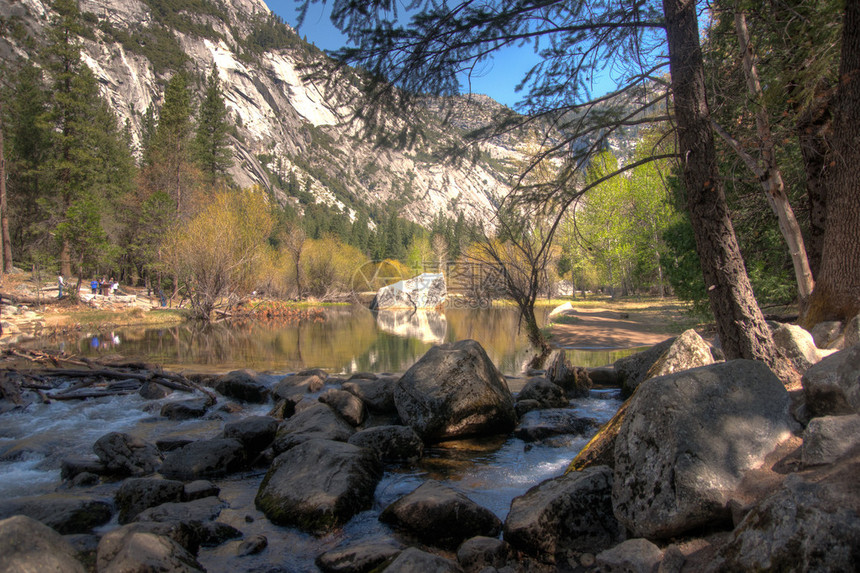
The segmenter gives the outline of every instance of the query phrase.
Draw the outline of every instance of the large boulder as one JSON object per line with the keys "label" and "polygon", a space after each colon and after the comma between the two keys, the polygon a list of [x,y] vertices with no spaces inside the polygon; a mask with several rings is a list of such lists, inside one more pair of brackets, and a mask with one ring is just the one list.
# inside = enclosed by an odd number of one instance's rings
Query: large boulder
{"label": "large boulder", "polygon": [[279,426],[273,446],[274,452],[279,453],[284,452],[295,446],[312,439],[319,439],[345,442],[355,433],[355,429],[328,405],[317,402],[311,406],[297,413]]}
{"label": "large boulder", "polygon": [[816,345],[811,333],[797,325],[787,324],[782,324],[773,331],[774,344],[783,351],[784,355],[788,358],[799,372],[803,373],[811,366],[820,361],[823,357],[832,353],[832,351],[822,351]]}
{"label": "large boulder", "polygon": [[197,573],[205,570],[184,547],[170,537],[148,531],[139,524],[129,524],[104,535],[98,545],[96,569],[100,573],[148,573],[156,571],[167,571],[181,573]]}
{"label": "large boulder", "polygon": [[610,547],[624,539],[624,529],[612,513],[612,470],[605,466],[595,466],[580,472],[570,472],[532,487],[527,493],[514,499],[504,526],[504,537],[513,547],[547,563],[566,563],[568,552],[596,552]]}
{"label": "large boulder", "polygon": [[134,437],[128,434],[117,432],[111,432],[99,438],[93,446],[93,451],[102,462],[108,472],[119,475],[141,476],[153,473],[158,469],[161,464],[162,458],[156,446],[140,438]]}
{"label": "large boulder", "polygon": [[161,474],[168,478],[188,481],[204,478],[222,477],[243,468],[245,464],[245,449],[242,443],[236,439],[226,438],[216,438],[217,439],[195,441],[168,453],[161,468]]}
{"label": "large boulder", "polygon": [[714,359],[711,353],[709,345],[701,338],[695,330],[689,329],[677,337],[668,348],[660,356],[648,370],[645,375],[643,381],[654,377],[666,375],[701,366],[705,366],[714,363]]}
{"label": "large boulder", "polygon": [[382,475],[382,467],[378,458],[372,451],[348,444],[329,440],[314,439],[295,446],[275,459],[259,488],[255,501],[257,506],[273,523],[295,527],[316,534],[324,534],[346,523],[353,515],[370,507],[376,486]]}
{"label": "large boulder", "polygon": [[0,520],[0,571],[7,573],[30,573],[43,572],[84,573],[85,569],[77,559],[73,547],[56,531],[34,519],[21,515]]}
{"label": "large boulder", "polygon": [[453,549],[465,540],[478,535],[495,537],[500,533],[502,524],[500,520],[489,510],[477,504],[462,493],[433,480],[429,480],[415,490],[386,507],[379,516],[379,520],[414,535],[423,543]]}
{"label": "large boulder", "polygon": [[860,412],[860,344],[828,356],[807,370],[802,378],[806,406],[811,416],[846,415]]}
{"label": "large boulder", "polygon": [[731,540],[721,550],[713,569],[723,571],[860,571],[860,479],[860,448],[856,448],[833,466],[824,466],[788,476],[780,489],[754,507],[734,530]]}
{"label": "large boulder", "polygon": [[641,385],[631,400],[615,443],[615,459],[613,489],[613,506],[616,517],[638,537],[655,538],[668,537],[731,518],[726,504],[746,472],[761,466],[766,455],[791,436],[792,426],[789,395],[779,379],[761,361],[735,360],[652,379]]}
{"label": "large boulder", "polygon": [[648,349],[617,360],[613,364],[614,368],[622,387],[622,395],[626,397],[630,396],[639,384],[644,381],[649,370],[660,357],[671,345],[676,338],[670,338],[653,346]]}
{"label": "large boulder", "polygon": [[444,305],[447,293],[444,275],[440,273],[423,273],[416,277],[400,281],[382,288],[377,293],[370,305],[371,310],[396,309],[433,309]]}
{"label": "large boulder", "polygon": [[355,543],[352,543],[327,551],[316,558],[316,565],[325,573],[364,573],[372,571],[387,561],[397,556],[403,549],[402,544],[391,538],[372,538]]}
{"label": "large boulder", "polygon": [[124,481],[115,495],[115,503],[119,512],[118,519],[120,524],[130,523],[138,514],[146,509],[168,502],[178,502],[182,500],[184,491],[184,485],[182,481],[154,478],[132,478]]}
{"label": "large boulder", "polygon": [[7,499],[0,501],[0,519],[7,518],[17,515],[24,515],[40,522],[62,534],[88,533],[94,528],[110,521],[113,511],[111,504],[103,500],[85,496],[69,495],[52,493],[50,494]]}
{"label": "large boulder", "polygon": [[348,443],[356,446],[373,450],[383,462],[395,462],[414,461],[422,457],[424,444],[411,427],[398,425],[385,425],[372,427],[358,432],[349,438]]}
{"label": "large boulder", "polygon": [[268,401],[269,397],[269,390],[266,384],[257,373],[251,370],[244,369],[230,372],[219,377],[214,381],[213,386],[216,391],[225,396],[240,401],[252,403],[264,403]]}
{"label": "large boulder", "polygon": [[395,405],[401,420],[412,427],[425,442],[435,442],[467,436],[506,433],[514,428],[516,421],[513,399],[504,377],[491,361],[480,344],[473,340],[465,340],[455,343],[433,347],[401,377],[394,390]]}

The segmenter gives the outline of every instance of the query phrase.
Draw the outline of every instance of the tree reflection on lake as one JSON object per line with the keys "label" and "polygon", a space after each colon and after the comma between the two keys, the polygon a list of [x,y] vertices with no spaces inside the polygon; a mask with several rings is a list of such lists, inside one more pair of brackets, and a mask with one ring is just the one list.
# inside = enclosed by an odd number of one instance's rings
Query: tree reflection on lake
{"label": "tree reflection on lake", "polygon": [[[222,323],[206,325],[190,323],[167,328],[123,329],[104,335],[91,336],[61,345],[68,352],[88,356],[118,353],[130,358],[138,358],[174,369],[223,371],[242,368],[288,372],[318,367],[334,373],[348,373],[360,371],[385,372],[403,372],[435,344],[473,338],[480,342],[496,365],[507,374],[520,374],[533,354],[523,333],[518,332],[518,312],[512,308],[468,309],[447,309],[444,313],[399,311],[374,313],[361,306],[325,307],[325,319],[305,319],[288,325],[263,322]],[[567,351],[575,356],[573,363],[584,366],[598,366],[607,364],[631,351]],[[545,323],[549,308],[538,308],[540,325]],[[57,343],[47,344],[40,345],[57,348]]]}

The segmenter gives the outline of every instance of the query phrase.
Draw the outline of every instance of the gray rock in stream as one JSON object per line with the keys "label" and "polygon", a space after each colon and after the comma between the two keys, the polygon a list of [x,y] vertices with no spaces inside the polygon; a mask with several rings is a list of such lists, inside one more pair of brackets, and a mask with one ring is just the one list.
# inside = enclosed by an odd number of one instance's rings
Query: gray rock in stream
{"label": "gray rock in stream", "polygon": [[237,421],[226,424],[223,433],[224,437],[239,440],[250,454],[256,454],[262,451],[270,445],[274,439],[278,428],[278,422],[274,418],[267,416],[251,416]]}
{"label": "gray rock in stream", "polygon": [[131,521],[141,512],[149,508],[168,502],[178,502],[182,500],[184,488],[183,482],[174,480],[154,478],[132,478],[124,481],[115,495],[115,503],[119,511],[118,520],[120,524],[125,524]]}
{"label": "gray rock in stream", "polygon": [[529,380],[518,394],[518,401],[523,400],[534,400],[538,402],[540,408],[563,408],[567,406],[569,402],[562,387],[542,377],[536,377]]}
{"label": "gray rock in stream", "polygon": [[397,556],[403,549],[403,545],[392,538],[373,538],[355,543],[351,543],[325,552],[317,557],[315,561],[317,566],[325,573],[363,573],[376,570],[379,566]]}
{"label": "gray rock in stream", "polygon": [[463,494],[434,480],[429,480],[415,490],[386,507],[379,516],[379,520],[414,535],[424,543],[450,549],[454,549],[465,540],[478,535],[496,537],[501,531],[501,521],[489,510],[479,505]]}
{"label": "gray rock in stream", "polygon": [[7,573],[30,573],[43,572],[84,573],[86,570],[76,557],[75,550],[59,533],[38,521],[22,515],[18,515],[7,519],[0,520],[0,571]]}
{"label": "gray rock in stream", "polygon": [[205,478],[221,477],[241,469],[245,463],[245,448],[238,440],[227,438],[215,438],[217,439],[195,441],[168,453],[161,468],[161,474],[168,478],[190,481]]}
{"label": "gray rock in stream", "polygon": [[528,411],[524,414],[514,433],[516,437],[527,442],[533,442],[560,435],[582,435],[595,430],[599,426],[594,419],[581,417],[571,410],[567,409],[540,409]]}
{"label": "gray rock in stream", "polygon": [[396,413],[396,407],[394,401],[394,387],[399,378],[392,376],[386,376],[374,380],[360,379],[351,379],[342,385],[342,389],[353,394],[362,400],[368,409],[372,412],[380,414],[389,414]]}
{"label": "gray rock in stream", "polygon": [[624,529],[612,513],[612,470],[605,466],[594,466],[579,472],[570,472],[556,478],[544,481],[513,500],[504,527],[504,539],[517,549],[548,563],[565,563],[567,552],[594,552],[610,547],[624,539]]}
{"label": "gray rock in stream", "polygon": [[205,570],[184,547],[168,536],[160,535],[144,529],[138,524],[130,524],[103,535],[98,547],[96,569],[100,573],[145,573],[157,571],[168,571],[172,573],[197,573]]}
{"label": "gray rock in stream", "polygon": [[353,426],[358,426],[362,424],[367,416],[367,412],[363,401],[355,395],[344,390],[330,389],[323,393],[319,398],[320,402],[328,405],[338,413],[344,419]]}
{"label": "gray rock in stream", "polygon": [[372,427],[358,432],[349,439],[348,443],[375,451],[383,462],[396,462],[413,461],[422,457],[424,444],[411,427],[398,425],[385,425]]}
{"label": "gray rock in stream", "polygon": [[434,346],[402,376],[395,387],[394,395],[397,411],[404,424],[411,426],[427,444],[461,437],[502,434],[510,432],[516,423],[513,398],[504,377],[489,358],[479,343],[473,340],[464,340],[455,343]]}
{"label": "gray rock in stream", "polygon": [[99,499],[95,499],[90,497],[53,493],[44,495],[15,498],[0,501],[0,518],[7,518],[16,515],[24,515],[40,522],[62,534],[83,533],[88,533],[94,528],[110,521],[113,514],[112,506],[109,502]]}
{"label": "gray rock in stream", "polygon": [[312,439],[292,448],[275,459],[259,488],[255,501],[256,505],[273,523],[295,527],[314,534],[324,534],[344,524],[357,513],[369,508],[372,504],[375,488],[382,475],[382,464],[372,451],[348,444],[329,440]]}
{"label": "gray rock in stream", "polygon": [[444,573],[463,573],[463,569],[455,562],[449,559],[423,551],[414,547],[410,547],[399,554],[398,556],[384,571],[388,573],[412,573],[421,572]]}
{"label": "gray rock in stream", "polygon": [[273,446],[274,453],[282,453],[297,445],[312,439],[321,439],[345,442],[355,433],[355,429],[327,405],[318,402],[297,413],[279,426]]}
{"label": "gray rock in stream", "polygon": [[151,474],[158,470],[162,460],[160,453],[156,446],[142,439],[121,432],[111,432],[99,438],[93,446],[93,450],[102,462],[108,472],[119,475],[141,476]]}
{"label": "gray rock in stream", "polygon": [[247,369],[230,372],[219,377],[214,381],[213,386],[216,391],[225,396],[239,401],[260,404],[269,401],[270,392],[266,382],[270,382],[269,378]]}

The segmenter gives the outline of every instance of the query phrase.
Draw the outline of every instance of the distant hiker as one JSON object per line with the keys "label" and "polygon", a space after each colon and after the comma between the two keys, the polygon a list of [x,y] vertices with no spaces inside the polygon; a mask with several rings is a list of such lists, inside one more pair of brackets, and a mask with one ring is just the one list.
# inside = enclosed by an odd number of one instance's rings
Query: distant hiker
{"label": "distant hiker", "polygon": [[99,285],[99,281],[97,279],[93,279],[91,282],[90,287],[91,285],[92,294],[94,295],[98,294]]}
{"label": "distant hiker", "polygon": [[58,275],[58,298],[62,298],[63,294],[64,280],[62,274]]}
{"label": "distant hiker", "polygon": [[166,297],[160,286],[158,292],[160,299],[161,304],[162,308],[167,306],[167,302]]}
{"label": "distant hiker", "polygon": [[117,281],[113,278],[111,278],[110,285],[110,294],[115,297],[118,287],[118,281]]}

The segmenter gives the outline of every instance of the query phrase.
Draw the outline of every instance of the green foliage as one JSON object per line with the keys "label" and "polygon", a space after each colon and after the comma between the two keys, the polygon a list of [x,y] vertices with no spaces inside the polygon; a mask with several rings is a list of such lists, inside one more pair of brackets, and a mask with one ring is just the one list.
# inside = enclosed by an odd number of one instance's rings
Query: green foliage
{"label": "green foliage", "polygon": [[228,142],[227,135],[229,131],[229,124],[227,120],[227,111],[222,92],[220,87],[217,68],[213,65],[208,77],[204,94],[199,111],[194,146],[194,153],[196,160],[205,176],[212,181],[226,177],[227,171],[232,165],[232,157]]}
{"label": "green foliage", "polygon": [[114,27],[108,21],[104,21],[98,26],[108,37],[121,44],[126,51],[146,57],[150,61],[154,74],[161,75],[172,70],[181,70],[189,59],[176,38],[168,27],[156,23],[147,27],[134,24],[130,25],[128,31]]}

